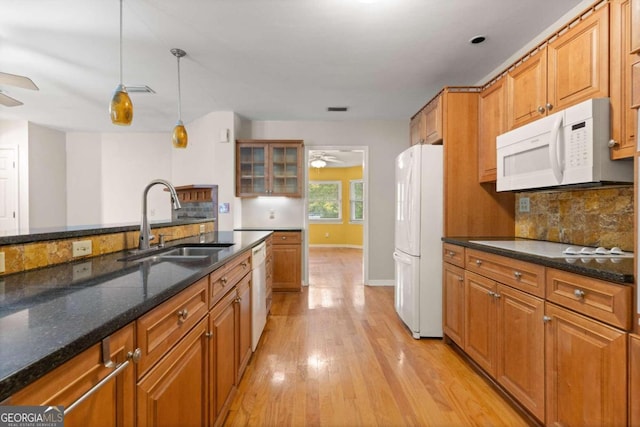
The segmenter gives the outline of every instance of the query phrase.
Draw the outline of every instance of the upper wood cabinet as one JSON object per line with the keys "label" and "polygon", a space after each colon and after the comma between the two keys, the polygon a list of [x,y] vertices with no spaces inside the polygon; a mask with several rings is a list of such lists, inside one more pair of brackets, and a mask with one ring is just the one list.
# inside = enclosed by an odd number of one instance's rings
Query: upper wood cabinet
{"label": "upper wood cabinet", "polygon": [[505,75],[508,83],[507,98],[508,107],[507,124],[509,129],[513,129],[538,118],[591,98],[609,96],[609,5],[607,4],[590,14],[523,60]]}
{"label": "upper wood cabinet", "polygon": [[411,145],[422,144],[437,144],[442,142],[443,138],[443,105],[442,107],[443,98],[442,93],[433,99],[414,116],[410,120],[410,131]]}
{"label": "upper wood cabinet", "polygon": [[632,157],[636,148],[636,113],[633,109],[633,98],[632,94],[633,86],[632,66],[635,61],[640,61],[640,55],[630,53],[631,49],[632,17],[632,6],[630,0],[619,0],[610,3],[610,35],[611,39],[610,48],[610,77],[611,121],[611,159],[618,159]]}
{"label": "upper wood cabinet", "polygon": [[630,0],[631,14],[631,37],[630,41],[631,45],[630,53],[640,53],[640,0]]}
{"label": "upper wood cabinet", "polygon": [[299,140],[237,140],[236,145],[236,196],[241,197],[274,196],[302,197],[303,170],[302,166],[303,158],[303,141]]}
{"label": "upper wood cabinet", "polygon": [[478,178],[479,182],[495,182],[497,177],[496,154],[496,140],[497,136],[507,131],[507,124],[506,89],[505,78],[498,80],[492,85],[483,90],[480,95],[479,102],[479,110],[478,119],[479,123],[478,142],[478,170],[479,174]]}

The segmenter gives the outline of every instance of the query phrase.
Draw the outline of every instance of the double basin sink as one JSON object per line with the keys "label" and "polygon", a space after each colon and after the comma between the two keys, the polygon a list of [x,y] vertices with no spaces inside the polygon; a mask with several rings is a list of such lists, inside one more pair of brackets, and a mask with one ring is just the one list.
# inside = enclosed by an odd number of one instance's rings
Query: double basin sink
{"label": "double basin sink", "polygon": [[135,252],[118,260],[125,262],[150,262],[173,261],[202,261],[215,255],[219,252],[235,244],[233,243],[208,243],[210,244],[190,245],[183,245],[167,248],[158,248],[147,251],[139,252]]}

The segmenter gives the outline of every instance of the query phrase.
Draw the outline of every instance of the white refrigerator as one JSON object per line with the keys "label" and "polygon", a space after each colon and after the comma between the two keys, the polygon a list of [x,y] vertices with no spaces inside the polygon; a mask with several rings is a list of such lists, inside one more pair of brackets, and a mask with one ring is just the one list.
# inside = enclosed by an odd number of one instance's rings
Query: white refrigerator
{"label": "white refrigerator", "polygon": [[414,338],[443,336],[442,321],[442,246],[441,240],[443,227],[443,147],[439,145],[414,145],[396,157],[395,249],[393,254],[395,262],[395,310],[408,328]]}

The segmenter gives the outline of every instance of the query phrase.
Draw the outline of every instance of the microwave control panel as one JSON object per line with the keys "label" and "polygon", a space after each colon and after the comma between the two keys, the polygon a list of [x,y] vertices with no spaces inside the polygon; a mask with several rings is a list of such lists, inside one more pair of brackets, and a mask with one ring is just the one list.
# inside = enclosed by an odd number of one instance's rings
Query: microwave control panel
{"label": "microwave control panel", "polygon": [[590,120],[588,121],[584,121],[571,125],[569,129],[569,138],[567,146],[566,163],[569,168],[575,168],[579,167],[590,166],[591,162],[589,155],[589,147],[592,142],[590,140],[588,129],[591,125]]}

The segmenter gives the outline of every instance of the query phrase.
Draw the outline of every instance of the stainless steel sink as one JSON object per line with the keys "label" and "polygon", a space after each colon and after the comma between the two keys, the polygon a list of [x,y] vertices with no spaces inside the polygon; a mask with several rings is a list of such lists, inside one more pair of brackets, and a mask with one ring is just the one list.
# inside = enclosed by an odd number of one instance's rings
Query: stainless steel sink
{"label": "stainless steel sink", "polygon": [[168,261],[200,261],[210,257],[227,248],[233,245],[233,243],[214,243],[210,244],[186,246],[181,246],[165,249],[157,249],[150,252],[135,253],[118,261],[131,262],[142,262],[149,261],[153,262]]}

